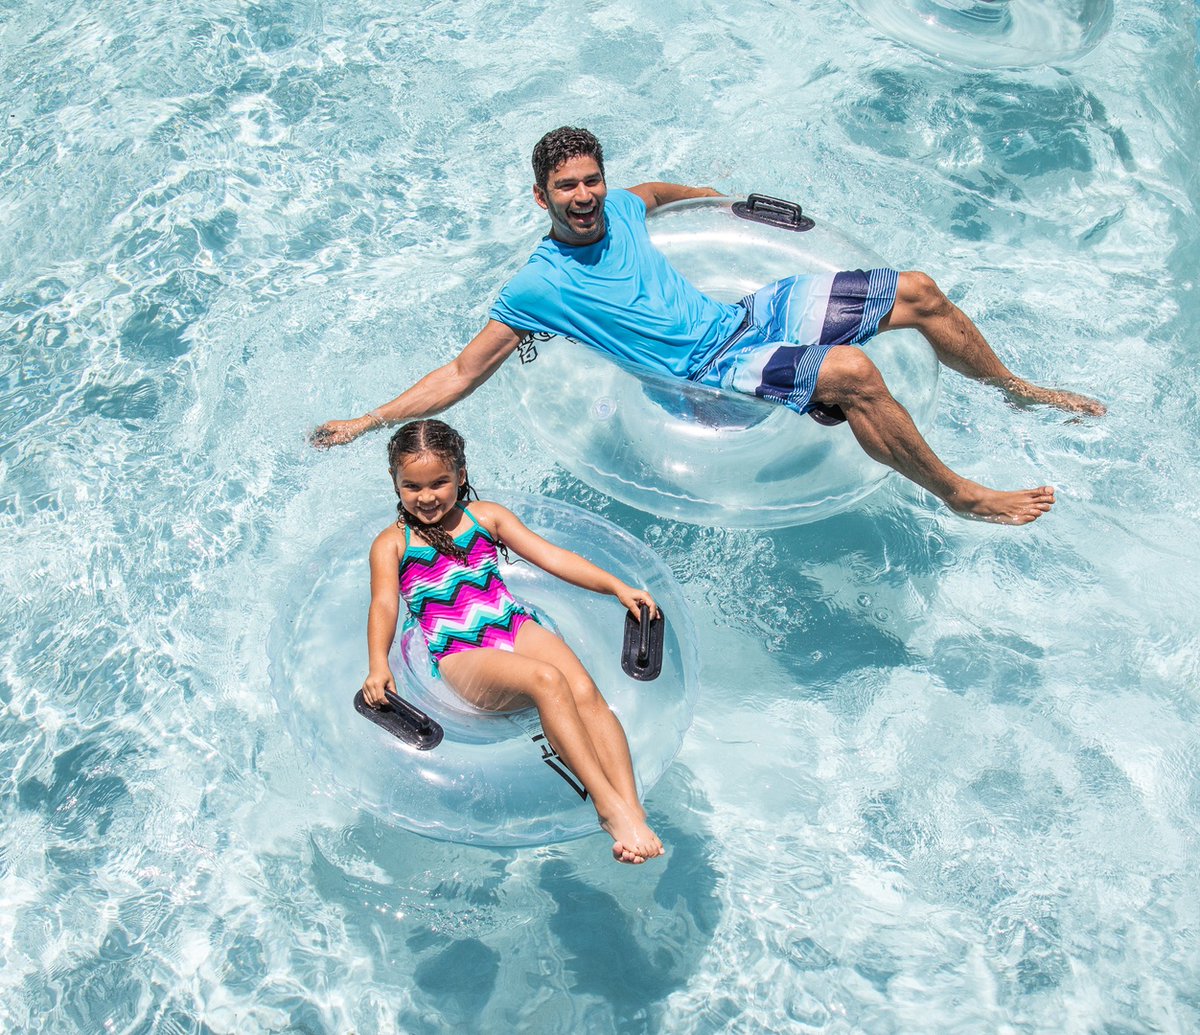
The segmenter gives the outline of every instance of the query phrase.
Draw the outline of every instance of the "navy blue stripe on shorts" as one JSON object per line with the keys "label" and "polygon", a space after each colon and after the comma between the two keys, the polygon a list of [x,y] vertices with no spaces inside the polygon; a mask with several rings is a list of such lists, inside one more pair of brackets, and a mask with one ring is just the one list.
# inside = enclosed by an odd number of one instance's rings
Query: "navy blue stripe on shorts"
{"label": "navy blue stripe on shorts", "polygon": [[800,413],[809,412],[821,363],[830,349],[838,345],[859,344],[877,334],[879,323],[895,304],[898,271],[884,268],[790,277],[774,282],[745,297],[741,304],[747,309],[748,323],[707,363],[692,375],[693,381],[776,401]]}

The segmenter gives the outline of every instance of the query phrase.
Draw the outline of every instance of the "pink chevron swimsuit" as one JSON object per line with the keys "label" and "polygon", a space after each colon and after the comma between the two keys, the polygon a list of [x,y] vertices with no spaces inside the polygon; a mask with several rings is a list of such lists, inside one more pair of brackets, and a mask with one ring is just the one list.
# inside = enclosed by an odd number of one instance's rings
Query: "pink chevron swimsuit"
{"label": "pink chevron swimsuit", "polygon": [[413,541],[407,524],[405,528],[406,546],[399,565],[400,592],[411,614],[421,629],[435,662],[450,654],[478,648],[492,648],[513,652],[517,633],[527,620],[536,620],[518,604],[500,575],[496,546],[488,533],[465,507],[460,507],[471,521],[471,527],[454,538],[455,543],[469,552],[465,564],[438,552],[431,546]]}

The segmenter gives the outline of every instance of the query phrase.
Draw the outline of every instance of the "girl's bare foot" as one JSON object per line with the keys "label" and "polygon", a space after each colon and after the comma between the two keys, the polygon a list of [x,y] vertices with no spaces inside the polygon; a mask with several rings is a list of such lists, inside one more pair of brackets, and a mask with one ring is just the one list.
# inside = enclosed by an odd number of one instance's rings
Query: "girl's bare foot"
{"label": "girl's bare foot", "polygon": [[1050,510],[1055,501],[1055,490],[1050,485],[1028,490],[1008,491],[993,490],[973,483],[969,483],[967,487],[945,501],[951,509],[963,516],[1004,524],[1021,525],[1034,521]]}
{"label": "girl's bare foot", "polygon": [[618,861],[628,863],[639,864],[650,858],[662,855],[664,850],[661,842],[653,831],[646,823],[644,817],[639,817],[625,806],[607,816],[601,816],[600,825],[613,839],[613,857]]}
{"label": "girl's bare foot", "polygon": [[645,857],[639,855],[628,849],[619,841],[615,841],[612,847],[612,852],[613,856],[616,861],[630,864],[640,864],[645,862]]}

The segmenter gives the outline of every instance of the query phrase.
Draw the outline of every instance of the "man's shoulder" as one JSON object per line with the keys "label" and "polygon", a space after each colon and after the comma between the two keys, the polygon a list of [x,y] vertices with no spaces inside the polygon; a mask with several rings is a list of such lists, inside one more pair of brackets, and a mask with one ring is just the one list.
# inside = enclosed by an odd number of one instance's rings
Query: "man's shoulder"
{"label": "man's shoulder", "polygon": [[561,256],[548,235],[541,240],[518,271],[508,280],[508,286],[519,285],[529,285],[553,278],[561,263]]}
{"label": "man's shoulder", "polygon": [[647,207],[643,199],[632,190],[625,188],[614,188],[609,191],[606,201],[606,205],[615,208],[622,213],[632,217],[645,218]]}
{"label": "man's shoulder", "polygon": [[492,318],[516,327],[522,316],[540,307],[542,300],[555,294],[561,279],[556,251],[547,236],[540,242],[528,259],[509,279],[500,290],[491,312]]}

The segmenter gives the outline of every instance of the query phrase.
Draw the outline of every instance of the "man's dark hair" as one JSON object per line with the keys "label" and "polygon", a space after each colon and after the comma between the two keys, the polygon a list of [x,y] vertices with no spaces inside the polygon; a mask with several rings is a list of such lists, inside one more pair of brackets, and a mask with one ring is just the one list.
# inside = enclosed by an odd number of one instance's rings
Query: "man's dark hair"
{"label": "man's dark hair", "polygon": [[603,177],[604,173],[603,151],[598,139],[586,129],[564,126],[546,133],[534,147],[532,161],[536,184],[545,191],[550,176],[554,169],[570,159],[581,156],[594,158]]}

